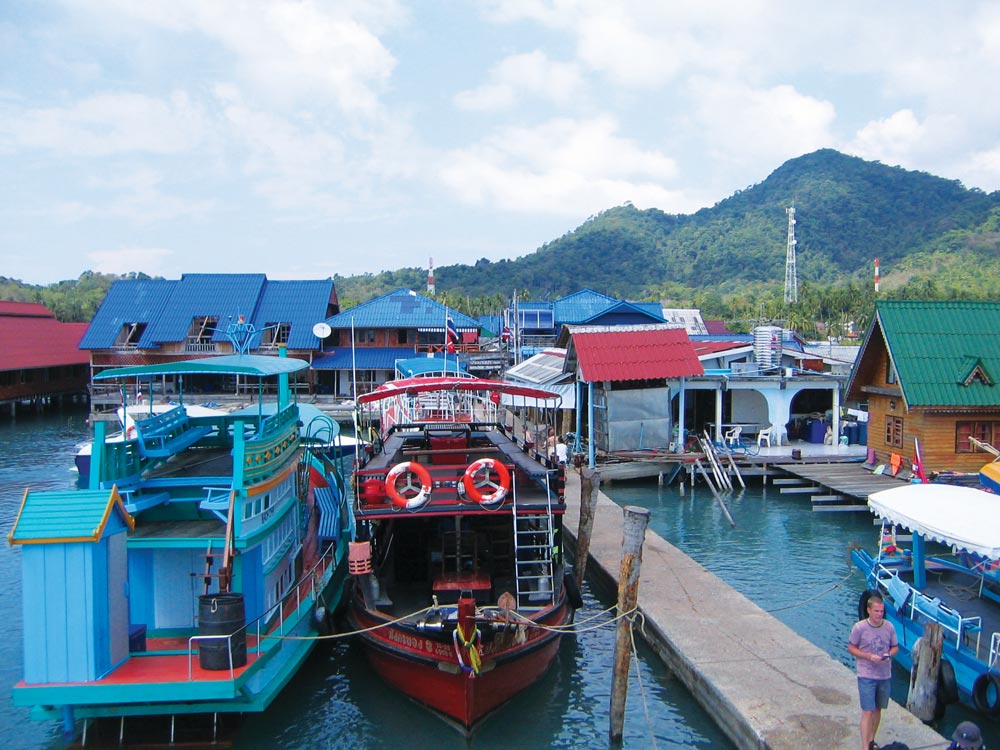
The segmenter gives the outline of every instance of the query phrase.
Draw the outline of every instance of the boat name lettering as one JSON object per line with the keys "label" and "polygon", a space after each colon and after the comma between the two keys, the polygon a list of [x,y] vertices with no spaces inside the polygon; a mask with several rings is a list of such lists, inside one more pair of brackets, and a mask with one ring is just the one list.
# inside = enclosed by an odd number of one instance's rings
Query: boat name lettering
{"label": "boat name lettering", "polygon": [[428,639],[415,636],[395,630],[391,629],[388,632],[388,639],[408,648],[425,651],[438,656],[446,656],[451,655],[452,650],[448,647]]}

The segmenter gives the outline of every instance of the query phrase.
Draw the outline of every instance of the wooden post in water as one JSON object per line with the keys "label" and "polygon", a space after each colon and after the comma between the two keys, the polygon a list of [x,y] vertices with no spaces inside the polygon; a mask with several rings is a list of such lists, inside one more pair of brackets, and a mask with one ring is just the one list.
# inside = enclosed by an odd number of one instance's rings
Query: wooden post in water
{"label": "wooden post in water", "polygon": [[[636,608],[638,597],[638,587],[644,538],[650,515],[650,510],[633,506],[627,506],[623,509],[624,515],[622,556],[619,580],[617,614],[630,613]],[[623,725],[628,683],[629,667],[632,654],[631,637],[632,615],[619,618],[617,625],[613,662],[613,670],[610,709],[610,741],[613,746],[620,746],[623,738]]]}
{"label": "wooden post in water", "polygon": [[940,624],[932,622],[925,623],[923,636],[917,640],[912,649],[913,665],[911,669],[909,693],[907,699],[906,708],[918,718],[925,722],[934,721],[937,707],[937,690],[942,653],[943,631]]}
{"label": "wooden post in water", "polygon": [[582,582],[585,575],[589,552],[590,541],[593,527],[600,485],[600,471],[584,466],[581,470],[581,490],[579,523],[574,571],[578,585],[582,588]]}

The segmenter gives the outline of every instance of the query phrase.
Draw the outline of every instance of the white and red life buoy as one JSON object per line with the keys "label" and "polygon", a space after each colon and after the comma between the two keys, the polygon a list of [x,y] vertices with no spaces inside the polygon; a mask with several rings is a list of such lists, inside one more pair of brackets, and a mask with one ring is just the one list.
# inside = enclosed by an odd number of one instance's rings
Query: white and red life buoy
{"label": "white and red life buoy", "polygon": [[[511,485],[510,471],[501,461],[490,458],[483,458],[472,463],[466,468],[462,480],[466,493],[474,500],[482,505],[489,506],[499,504],[506,497]],[[492,488],[493,492],[484,492],[484,488]],[[486,472],[483,477],[479,478],[480,472]],[[495,472],[496,480],[492,479]]]}
{"label": "white and red life buoy", "polygon": [[[426,467],[416,462],[402,462],[392,467],[386,476],[385,485],[386,492],[393,504],[399,508],[409,510],[416,510],[421,508],[429,502],[432,487],[430,474]],[[397,480],[401,477],[405,477],[406,483],[398,487]]]}

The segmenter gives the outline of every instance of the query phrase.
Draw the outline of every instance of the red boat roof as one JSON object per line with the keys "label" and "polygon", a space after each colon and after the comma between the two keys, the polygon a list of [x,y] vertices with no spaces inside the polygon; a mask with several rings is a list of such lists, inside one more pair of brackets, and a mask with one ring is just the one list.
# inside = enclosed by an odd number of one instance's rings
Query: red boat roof
{"label": "red boat roof", "polygon": [[558,394],[536,388],[506,382],[476,378],[440,377],[415,377],[391,381],[383,384],[370,393],[359,396],[357,400],[359,404],[376,402],[402,394],[412,394],[439,391],[494,392],[544,400],[560,399]]}

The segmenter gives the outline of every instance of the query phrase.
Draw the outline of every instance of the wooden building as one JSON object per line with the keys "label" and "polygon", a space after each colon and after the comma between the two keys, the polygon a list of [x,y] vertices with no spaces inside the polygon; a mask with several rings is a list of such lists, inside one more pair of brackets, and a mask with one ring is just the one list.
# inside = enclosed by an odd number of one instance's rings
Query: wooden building
{"label": "wooden building", "polygon": [[41,304],[4,301],[0,303],[0,350],[3,354],[0,370],[0,403],[12,412],[19,403],[36,406],[47,401],[71,398],[85,399],[89,377],[87,353],[80,350],[78,345],[87,327],[86,323],[63,323],[56,320],[54,314]]}
{"label": "wooden building", "polygon": [[848,384],[847,398],[867,403],[869,415],[867,446],[875,452],[875,461],[897,471],[913,471],[917,443],[926,473],[949,471],[976,472],[993,457],[972,445],[970,436],[1000,447],[1000,303],[955,301],[879,301]]}

